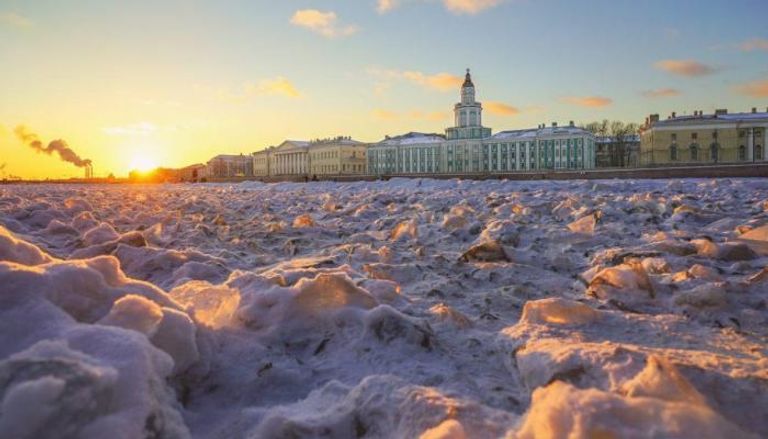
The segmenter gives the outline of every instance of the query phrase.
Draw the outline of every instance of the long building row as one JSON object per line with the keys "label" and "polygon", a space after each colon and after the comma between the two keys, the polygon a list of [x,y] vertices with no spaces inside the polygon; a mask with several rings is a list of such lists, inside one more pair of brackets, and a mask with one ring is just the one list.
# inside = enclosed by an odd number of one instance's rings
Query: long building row
{"label": "long building row", "polygon": [[282,143],[248,155],[218,155],[204,165],[194,165],[183,170],[181,179],[194,180],[239,177],[290,177],[317,178],[346,175],[371,175],[375,176],[519,172],[549,170],[589,170],[598,167],[631,166],[664,166],[684,164],[768,161],[768,111],[730,114],[725,110],[718,110],[710,116],[696,110],[693,116],[678,116],[674,113],[664,121],[655,114],[647,118],[639,133],[621,138],[596,137],[588,130],[575,126],[572,120],[566,126],[555,123],[530,129],[501,131],[495,134],[482,124],[482,104],[475,99],[475,87],[468,69],[461,90],[460,102],[454,105],[454,126],[447,128],[443,134],[411,132],[399,136],[387,137],[377,143],[364,143],[345,136],[309,141],[287,140]]}

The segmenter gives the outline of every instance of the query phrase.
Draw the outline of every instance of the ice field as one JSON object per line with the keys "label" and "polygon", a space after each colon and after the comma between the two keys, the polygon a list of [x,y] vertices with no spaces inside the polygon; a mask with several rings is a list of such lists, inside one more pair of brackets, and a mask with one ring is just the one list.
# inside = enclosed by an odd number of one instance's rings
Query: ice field
{"label": "ice field", "polygon": [[0,438],[304,438],[747,438],[768,437],[768,179],[522,182],[396,179],[387,182],[163,185],[0,185]]}

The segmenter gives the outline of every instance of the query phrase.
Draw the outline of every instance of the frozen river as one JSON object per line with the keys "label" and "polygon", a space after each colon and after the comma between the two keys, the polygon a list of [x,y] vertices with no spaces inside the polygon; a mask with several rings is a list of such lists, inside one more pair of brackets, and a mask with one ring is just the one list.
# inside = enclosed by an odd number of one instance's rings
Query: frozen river
{"label": "frozen river", "polygon": [[0,437],[27,438],[255,437],[400,438],[603,438],[664,437],[729,438],[768,437],[768,179],[529,182],[396,179],[386,182],[123,186],[37,185],[0,186]]}

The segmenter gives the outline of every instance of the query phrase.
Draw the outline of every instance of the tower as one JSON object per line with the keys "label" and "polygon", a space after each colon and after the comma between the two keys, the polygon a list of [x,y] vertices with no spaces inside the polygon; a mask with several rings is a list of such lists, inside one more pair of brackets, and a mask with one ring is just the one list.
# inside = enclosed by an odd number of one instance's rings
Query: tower
{"label": "tower", "polygon": [[471,77],[470,69],[467,69],[464,81],[461,88],[461,101],[454,106],[454,127],[446,129],[446,135],[448,140],[464,139],[482,139],[491,135],[491,129],[482,127],[482,104],[476,101],[475,94],[475,87]]}

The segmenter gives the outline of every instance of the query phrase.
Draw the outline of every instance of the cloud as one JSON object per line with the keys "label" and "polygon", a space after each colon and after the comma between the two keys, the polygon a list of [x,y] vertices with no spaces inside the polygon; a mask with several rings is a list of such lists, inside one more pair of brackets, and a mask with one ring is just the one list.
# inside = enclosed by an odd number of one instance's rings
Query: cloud
{"label": "cloud", "polygon": [[751,39],[740,43],[738,46],[741,51],[747,51],[745,52],[754,51],[768,51],[768,39],[756,38]]}
{"label": "cloud", "polygon": [[613,100],[609,98],[598,96],[585,96],[583,97],[571,96],[561,99],[565,102],[570,104],[575,105],[592,108],[598,108],[605,107],[612,104]]}
{"label": "cloud", "polygon": [[768,79],[758,80],[735,86],[735,90],[739,93],[750,97],[759,98],[768,98]]}
{"label": "cloud", "polygon": [[655,67],[660,70],[677,75],[685,77],[699,77],[709,75],[717,71],[717,68],[699,62],[694,60],[661,60],[654,64]]}
{"label": "cloud", "polygon": [[290,23],[296,26],[303,27],[328,38],[344,37],[349,36],[359,31],[359,27],[355,25],[342,25],[338,23],[338,18],[335,12],[330,11],[324,12],[312,9],[297,10],[292,17]]}
{"label": "cloud", "polygon": [[292,98],[297,98],[301,97],[301,94],[292,82],[281,76],[271,79],[264,79],[257,84],[247,83],[245,86],[245,91],[247,95],[255,96],[262,95],[275,95],[284,96]]}
{"label": "cloud", "polygon": [[149,122],[144,121],[123,126],[106,127],[102,129],[107,135],[114,136],[147,136],[157,131],[159,127]]}
{"label": "cloud", "polygon": [[[443,7],[454,14],[475,14],[496,6],[507,0],[442,0]],[[376,9],[378,13],[383,14],[392,11],[408,1],[412,2],[417,0],[377,0]],[[431,0],[421,0],[419,1],[426,2]]]}
{"label": "cloud", "polygon": [[516,107],[511,106],[504,103],[491,101],[483,104],[488,113],[496,115],[505,116],[513,116],[518,115],[521,111]]}
{"label": "cloud", "polygon": [[463,77],[447,73],[437,73],[431,75],[416,71],[380,70],[382,69],[370,68],[368,73],[380,79],[375,86],[375,91],[377,95],[383,94],[389,87],[389,83],[396,80],[409,82],[425,88],[442,92],[453,91],[458,90],[463,81]]}
{"label": "cloud", "polygon": [[400,113],[383,109],[376,109],[372,111],[372,116],[376,119],[384,121],[398,121],[402,120],[417,121],[425,121],[434,122],[447,120],[451,117],[446,111],[432,111],[412,110]]}
{"label": "cloud", "polygon": [[377,4],[376,9],[378,13],[383,14],[388,12],[394,9],[400,5],[400,0],[377,0]]}
{"label": "cloud", "polygon": [[678,96],[682,93],[679,90],[671,88],[660,88],[658,89],[648,90],[641,92],[641,95],[648,98],[657,98]]}
{"label": "cloud", "polygon": [[443,0],[444,7],[455,14],[475,14],[498,5],[503,1],[501,0]]}
{"label": "cloud", "polygon": [[196,85],[195,88],[207,94],[211,94],[215,95],[217,99],[224,102],[241,104],[255,97],[264,96],[274,96],[285,97],[294,99],[301,98],[303,95],[291,81],[281,75],[274,78],[263,79],[258,82],[247,82],[242,85],[240,89],[233,92],[230,88],[215,88],[200,84]]}
{"label": "cloud", "polygon": [[29,19],[25,17],[14,12],[0,12],[0,24],[18,28],[28,28],[32,26],[33,22]]}

